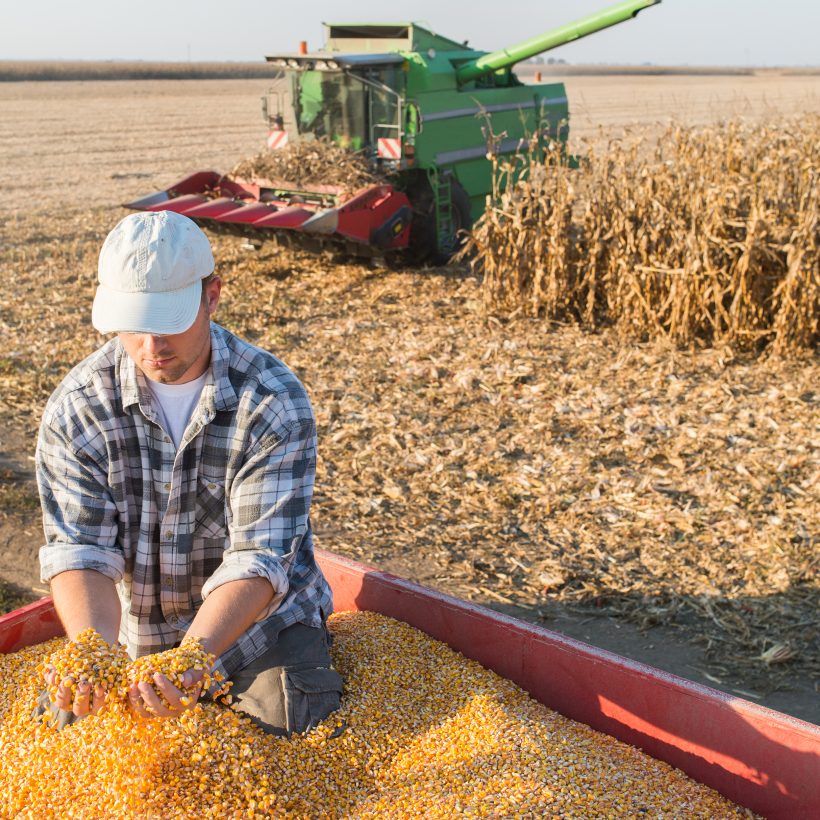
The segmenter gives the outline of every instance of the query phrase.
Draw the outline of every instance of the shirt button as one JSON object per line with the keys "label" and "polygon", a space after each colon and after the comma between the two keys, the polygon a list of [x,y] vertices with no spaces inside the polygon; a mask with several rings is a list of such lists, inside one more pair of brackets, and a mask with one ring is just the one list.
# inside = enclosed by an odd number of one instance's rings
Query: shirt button
{"label": "shirt button", "polygon": [[170,443],[171,441],[170,437],[166,436],[165,436],[163,440],[166,443]]}
{"label": "shirt button", "polygon": [[165,537],[169,539],[173,537],[174,533],[172,530],[169,530],[165,532]]}
{"label": "shirt button", "polygon": [[168,590],[172,590],[174,585],[173,577],[169,575],[165,575],[162,579],[162,587]]}
{"label": "shirt button", "polygon": [[208,486],[208,488],[212,490],[216,489],[216,484],[212,483],[211,482]]}
{"label": "shirt button", "polygon": [[164,488],[166,491],[170,491],[171,487],[171,485],[170,483],[166,483],[165,485],[164,483]]}

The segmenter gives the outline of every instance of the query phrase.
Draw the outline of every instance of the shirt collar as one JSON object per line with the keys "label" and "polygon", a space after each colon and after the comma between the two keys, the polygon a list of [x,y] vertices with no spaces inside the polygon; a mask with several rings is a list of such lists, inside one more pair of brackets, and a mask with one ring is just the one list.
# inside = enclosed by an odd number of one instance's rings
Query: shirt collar
{"label": "shirt collar", "polygon": [[219,411],[233,408],[239,401],[229,377],[230,363],[230,352],[227,341],[227,331],[212,321],[211,326],[212,354],[211,361],[215,391],[215,409]]}
{"label": "shirt collar", "polygon": [[119,339],[117,339],[117,354],[119,358],[119,380],[121,387],[122,402],[124,410],[135,404],[139,404],[140,399],[139,386],[137,375],[137,368],[133,361],[127,354],[120,343]]}
{"label": "shirt collar", "polygon": [[[226,338],[226,332],[221,326],[211,322],[211,358],[210,369],[213,375],[203,391],[203,395],[208,394],[208,386],[212,383],[214,391],[214,410],[229,410],[237,404],[238,399],[229,378],[229,369],[230,353]],[[120,357],[119,370],[123,411],[135,404],[144,407],[150,404],[147,387],[144,383],[145,378],[117,340],[118,353]]]}

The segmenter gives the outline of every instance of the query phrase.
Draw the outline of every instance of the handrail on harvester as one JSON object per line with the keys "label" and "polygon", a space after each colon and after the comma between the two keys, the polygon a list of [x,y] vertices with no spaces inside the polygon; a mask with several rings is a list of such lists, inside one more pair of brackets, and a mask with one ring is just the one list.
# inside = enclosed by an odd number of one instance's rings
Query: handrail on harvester
{"label": "handrail on harvester", "polygon": [[626,0],[574,22],[529,39],[511,47],[486,54],[460,66],[456,71],[457,81],[462,84],[494,71],[509,67],[523,60],[633,18],[643,9],[658,4],[662,0]]}

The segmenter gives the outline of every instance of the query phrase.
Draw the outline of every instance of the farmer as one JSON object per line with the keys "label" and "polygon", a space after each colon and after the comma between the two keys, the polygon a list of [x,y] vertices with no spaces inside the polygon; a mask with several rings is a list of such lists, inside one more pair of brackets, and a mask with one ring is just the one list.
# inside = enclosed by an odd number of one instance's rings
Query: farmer
{"label": "farmer", "polygon": [[[50,585],[56,609],[69,638],[92,626],[110,643],[120,640],[132,658],[164,650],[193,635],[217,658],[214,668],[233,681],[233,699],[262,729],[278,735],[309,729],[339,706],[341,678],[331,667],[325,623],[333,605],[330,589],[315,561],[309,515],[316,465],[316,425],[304,387],[280,360],[211,322],[222,292],[208,239],[193,221],[174,212],[137,213],[124,218],[105,239],[99,258],[99,281],[91,318],[96,330],[117,335],[74,368],[58,387],[45,408],[36,453],[36,469],[43,510],[46,545],[40,549],[41,576]],[[129,692],[131,710],[144,717],[172,718],[197,703],[161,675],[153,684],[132,685]],[[107,693],[80,680],[59,686],[55,705],[41,697],[38,713],[50,708],[58,726],[101,710]],[[199,698],[201,671],[187,670],[183,681]],[[47,683],[55,683],[53,670],[46,671]]]}

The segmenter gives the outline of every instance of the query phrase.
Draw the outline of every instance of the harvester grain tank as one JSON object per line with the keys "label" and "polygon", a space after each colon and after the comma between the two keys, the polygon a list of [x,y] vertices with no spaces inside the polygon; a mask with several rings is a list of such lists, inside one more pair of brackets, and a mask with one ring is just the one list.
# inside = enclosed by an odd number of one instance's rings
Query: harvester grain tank
{"label": "harvester grain tank", "polygon": [[326,44],[322,52],[271,55],[266,59],[283,72],[262,101],[270,150],[281,150],[290,144],[317,141],[361,153],[385,181],[354,192],[333,184],[297,185],[284,180],[230,178],[215,172],[197,172],[165,190],[126,205],[141,210],[174,210],[194,218],[260,229],[286,229],[346,244],[353,252],[376,248],[380,253],[414,249],[417,256],[452,253],[459,230],[468,228],[481,212],[492,185],[489,150],[501,155],[516,152],[533,140],[567,140],[569,112],[565,87],[562,83],[523,84],[511,68],[518,62],[630,19],[661,0],[626,0],[600,12],[505,49],[489,53],[475,50],[414,23],[376,24],[325,24]]}

